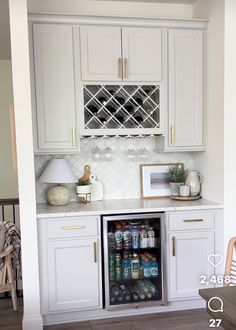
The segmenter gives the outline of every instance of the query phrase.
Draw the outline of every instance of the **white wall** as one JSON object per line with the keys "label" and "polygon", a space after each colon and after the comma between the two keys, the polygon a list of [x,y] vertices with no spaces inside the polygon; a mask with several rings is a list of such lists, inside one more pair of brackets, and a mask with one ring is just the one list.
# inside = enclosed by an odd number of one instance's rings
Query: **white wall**
{"label": "white wall", "polygon": [[165,4],[148,2],[146,1],[135,3],[136,2],[108,1],[80,0],[67,0],[63,1],[53,0],[28,0],[28,12],[70,13],[76,15],[90,15],[111,16],[136,17],[157,17],[192,18],[193,14],[193,8],[191,4],[175,4],[171,3]]}
{"label": "white wall", "polygon": [[0,60],[0,198],[14,198],[18,196],[17,179],[17,172],[13,168],[11,142],[10,127],[9,106],[13,106],[12,83],[11,61],[7,60]]}
{"label": "white wall", "polygon": [[194,16],[197,18],[209,18],[207,37],[206,70],[206,105],[205,109],[206,115],[206,152],[202,153],[197,153],[194,159],[196,168],[203,174],[204,178],[203,190],[202,193],[203,197],[218,202],[223,202],[224,172],[223,166],[224,150],[224,78],[224,0],[199,0],[194,7]]}
{"label": "white wall", "polygon": [[236,131],[236,92],[235,88],[236,84],[236,10],[236,0],[225,0],[225,100],[224,107],[225,105],[224,130],[224,187],[225,207],[224,211],[225,217],[225,245],[231,237],[236,236],[236,216],[235,212],[236,180],[236,150],[235,145],[236,139],[235,135]]}

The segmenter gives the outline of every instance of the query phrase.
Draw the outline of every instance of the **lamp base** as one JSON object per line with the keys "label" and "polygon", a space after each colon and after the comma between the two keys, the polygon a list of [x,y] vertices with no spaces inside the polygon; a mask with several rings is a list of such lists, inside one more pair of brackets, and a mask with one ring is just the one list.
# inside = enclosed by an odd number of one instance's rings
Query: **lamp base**
{"label": "lamp base", "polygon": [[47,199],[49,204],[55,206],[61,206],[66,205],[70,202],[71,194],[69,190],[66,186],[60,185],[56,186],[55,186],[49,189],[47,193]]}

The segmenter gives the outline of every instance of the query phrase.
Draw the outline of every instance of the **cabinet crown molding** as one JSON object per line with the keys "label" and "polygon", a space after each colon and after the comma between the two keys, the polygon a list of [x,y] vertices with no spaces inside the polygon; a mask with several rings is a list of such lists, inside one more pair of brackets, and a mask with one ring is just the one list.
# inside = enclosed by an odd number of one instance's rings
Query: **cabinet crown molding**
{"label": "cabinet crown molding", "polygon": [[86,24],[97,25],[109,25],[120,26],[118,25],[127,26],[141,26],[152,27],[173,28],[178,28],[207,29],[208,21],[207,19],[191,19],[153,18],[124,17],[98,16],[75,15],[69,14],[65,14],[33,13],[29,13],[28,18],[29,22],[36,23],[50,23],[73,24],[78,24],[82,25]]}

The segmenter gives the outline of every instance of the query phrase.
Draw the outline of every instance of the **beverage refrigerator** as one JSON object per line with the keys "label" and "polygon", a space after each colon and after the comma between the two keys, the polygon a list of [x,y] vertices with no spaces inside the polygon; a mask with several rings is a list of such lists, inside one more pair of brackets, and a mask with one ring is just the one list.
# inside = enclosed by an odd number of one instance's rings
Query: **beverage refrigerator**
{"label": "beverage refrigerator", "polygon": [[108,215],[102,217],[103,245],[104,299],[104,306],[107,310],[122,308],[136,308],[146,306],[166,305],[165,278],[164,252],[165,246],[164,213],[146,213],[144,214]]}

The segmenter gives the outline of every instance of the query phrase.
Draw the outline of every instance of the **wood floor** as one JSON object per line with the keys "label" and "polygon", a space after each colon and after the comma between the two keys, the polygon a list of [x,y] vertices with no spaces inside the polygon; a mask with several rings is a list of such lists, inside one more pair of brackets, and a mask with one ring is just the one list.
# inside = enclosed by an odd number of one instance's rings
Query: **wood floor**
{"label": "wood floor", "polygon": [[[133,317],[115,318],[103,320],[98,320],[82,322],[48,326],[44,327],[44,330],[209,330],[209,317],[204,310],[189,310],[191,311],[186,311],[166,313],[148,315],[142,316],[142,315]],[[19,312],[14,312],[12,306],[10,299],[0,299],[0,330],[21,330],[22,312],[22,299],[19,299],[19,306],[20,304]],[[223,328],[220,327],[216,329],[222,330]]]}

